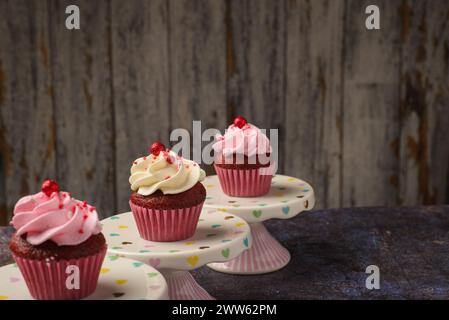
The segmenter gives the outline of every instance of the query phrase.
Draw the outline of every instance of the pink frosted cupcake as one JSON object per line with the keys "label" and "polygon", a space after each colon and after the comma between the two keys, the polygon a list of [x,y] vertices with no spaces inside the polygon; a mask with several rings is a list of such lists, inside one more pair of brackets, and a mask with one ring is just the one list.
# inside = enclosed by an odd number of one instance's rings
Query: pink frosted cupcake
{"label": "pink frosted cupcake", "polygon": [[56,300],[81,299],[93,293],[97,285],[101,266],[107,250],[105,239],[101,232],[101,227],[95,207],[89,205],[73,198],[66,192],[59,192],[58,184],[50,179],[43,183],[41,192],[21,198],[17,203],[14,209],[14,216],[11,223],[17,230],[10,242],[9,247],[26,283],[31,295],[36,299],[43,300]]}
{"label": "pink frosted cupcake", "polygon": [[195,162],[182,158],[159,142],[155,142],[152,146],[150,155],[135,160],[131,168],[131,175],[129,179],[132,191],[129,203],[140,235],[143,239],[162,242],[184,240],[194,235],[206,194],[206,190],[201,183],[205,176],[205,172]]}
{"label": "pink frosted cupcake", "polygon": [[213,148],[215,153],[214,158],[214,167],[219,179],[223,192],[228,195],[239,197],[255,197],[264,195],[269,191],[273,174],[273,164],[270,160],[271,149],[269,140],[266,135],[262,133],[260,129],[253,125],[248,123],[245,118],[240,116],[235,119],[233,124],[229,126],[224,135],[217,135]]}

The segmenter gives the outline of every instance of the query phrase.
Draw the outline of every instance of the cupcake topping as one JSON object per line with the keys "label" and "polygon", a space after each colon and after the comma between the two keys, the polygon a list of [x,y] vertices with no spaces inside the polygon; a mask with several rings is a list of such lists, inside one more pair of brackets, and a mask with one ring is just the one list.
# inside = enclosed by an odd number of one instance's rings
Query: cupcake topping
{"label": "cupcake topping", "polygon": [[241,129],[247,124],[247,120],[243,117],[241,116],[237,116],[234,120],[233,125]]}
{"label": "cupcake topping", "polygon": [[240,116],[235,119],[233,124],[229,126],[224,135],[217,134],[215,138],[216,142],[212,146],[217,156],[221,154],[226,157],[235,154],[242,154],[248,157],[262,154],[266,154],[271,152],[270,142],[268,138],[260,129],[253,125],[248,123],[245,118]]}
{"label": "cupcake topping", "polygon": [[101,232],[101,227],[95,207],[91,206],[84,202],[72,198],[68,192],[59,191],[59,186],[55,181],[47,180],[42,185],[42,191],[33,195],[26,196],[20,199],[15,206],[14,211],[14,215],[11,223],[17,231],[17,236],[26,235],[26,240],[33,245],[38,245],[48,240],[51,240],[60,246],[65,245],[77,245],[87,240],[90,236]]}
{"label": "cupcake topping", "polygon": [[151,146],[150,151],[152,155],[157,156],[159,155],[159,153],[166,150],[165,146],[159,141],[155,141]]}
{"label": "cupcake topping", "polygon": [[41,190],[42,192],[48,196],[46,197],[50,197],[53,193],[54,192],[58,193],[59,191],[59,186],[56,181],[52,180],[46,180],[42,183]]}
{"label": "cupcake topping", "polygon": [[153,153],[153,148],[157,142],[153,144],[151,149],[153,156],[142,157],[134,161],[131,170],[129,181],[132,190],[142,195],[146,196],[152,194],[159,189],[165,194],[177,194],[185,191],[191,188],[198,182],[202,181],[205,176],[205,172],[194,162],[181,157],[161,144],[154,149],[157,154]]}

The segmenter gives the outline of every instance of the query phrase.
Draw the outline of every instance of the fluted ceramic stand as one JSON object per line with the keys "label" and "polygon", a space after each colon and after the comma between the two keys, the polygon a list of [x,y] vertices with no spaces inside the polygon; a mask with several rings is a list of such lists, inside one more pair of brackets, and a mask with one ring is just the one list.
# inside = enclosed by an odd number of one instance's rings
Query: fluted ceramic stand
{"label": "fluted ceramic stand", "polygon": [[266,229],[262,222],[269,219],[289,219],[304,211],[311,210],[315,203],[314,193],[312,187],[302,180],[292,177],[280,175],[276,175],[273,179],[271,188],[268,194],[261,197],[247,198],[232,197],[224,194],[222,190],[217,176],[208,176],[204,182],[207,192],[205,207],[211,210],[216,210],[233,214],[239,216],[250,224],[253,241],[251,249],[243,253],[235,259],[222,263],[211,263],[207,266],[219,272],[234,274],[262,274],[272,272],[280,269],[287,265],[291,258],[290,254]]}
{"label": "fluted ceramic stand", "polygon": [[194,279],[188,271],[195,269],[212,262],[224,262],[234,259],[244,251],[250,248],[252,242],[249,225],[241,218],[215,210],[203,210],[195,233],[191,238],[180,241],[170,242],[153,242],[140,238],[132,213],[129,212],[110,217],[102,221],[104,234],[108,243],[108,252],[113,256],[131,258],[143,264],[147,264],[159,270],[164,276],[167,282],[170,299],[181,300],[208,300],[213,299]]}
{"label": "fluted ceramic stand", "polygon": [[250,224],[253,243],[251,250],[246,251],[236,258],[227,262],[221,263],[212,263],[208,264],[208,267],[221,272],[233,274],[262,274],[278,270],[287,265],[291,257],[287,249],[285,248],[274,238],[271,235],[262,223],[253,223]]}
{"label": "fluted ceramic stand", "polygon": [[161,270],[161,272],[164,276],[167,282],[170,299],[175,300],[215,300],[205,289],[200,286],[189,272],[185,271],[181,271]]}

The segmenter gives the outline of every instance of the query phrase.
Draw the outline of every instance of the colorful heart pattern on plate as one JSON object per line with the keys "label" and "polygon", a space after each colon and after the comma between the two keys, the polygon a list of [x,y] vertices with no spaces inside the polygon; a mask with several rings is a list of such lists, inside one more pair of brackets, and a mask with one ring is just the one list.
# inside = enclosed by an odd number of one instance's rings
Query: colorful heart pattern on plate
{"label": "colorful heart pattern on plate", "polygon": [[[198,237],[194,236],[185,240],[161,243],[146,241],[140,237],[131,212],[119,215],[116,219],[110,219],[102,220],[105,224],[104,231],[108,236],[108,243],[110,252],[109,261],[117,260],[121,256],[138,260],[130,264],[136,269],[142,269],[145,264],[157,269],[166,268],[173,268],[178,265],[185,270],[195,269],[207,263],[215,261],[224,261],[224,259],[231,259],[231,252],[233,257],[248,248],[241,242],[249,231],[249,225],[241,219],[227,212],[227,208],[204,210],[202,215],[198,222]],[[239,198],[232,201],[239,201]]]}
{"label": "colorful heart pattern on plate", "polygon": [[161,261],[159,258],[151,258],[149,259],[149,263],[152,267],[156,268],[160,265]]}
{"label": "colorful heart pattern on plate", "polygon": [[224,249],[221,251],[221,253],[224,258],[228,258],[230,254],[230,249],[228,248]]}
{"label": "colorful heart pattern on plate", "polygon": [[194,267],[198,264],[199,258],[198,256],[189,256],[187,259],[188,264],[193,267]]}
{"label": "colorful heart pattern on plate", "polygon": [[262,216],[262,211],[260,210],[253,210],[252,213],[254,217],[259,218]]}
{"label": "colorful heart pattern on plate", "polygon": [[[305,210],[309,210],[313,207],[314,199],[313,189],[309,184],[297,178],[283,175],[275,175],[271,183],[272,185],[268,194],[258,197],[238,198],[229,196],[223,193],[222,188],[215,188],[208,191],[208,196],[212,198],[210,202],[205,205],[206,209],[227,210],[228,213],[237,215],[251,223],[275,218],[288,219]],[[215,184],[219,184],[218,176],[214,175],[206,177],[206,183]]]}
{"label": "colorful heart pattern on plate", "polygon": [[[109,255],[106,257],[111,259],[105,259],[100,270],[98,286],[94,293],[90,295],[88,299],[100,300],[107,299],[130,299],[134,300],[145,299],[168,299],[166,282],[164,278],[152,268],[142,262],[123,258],[118,260],[118,255]],[[13,264],[0,267],[0,300],[19,299],[23,299],[27,300],[32,298],[21,273]],[[10,285],[5,286],[6,282]]]}

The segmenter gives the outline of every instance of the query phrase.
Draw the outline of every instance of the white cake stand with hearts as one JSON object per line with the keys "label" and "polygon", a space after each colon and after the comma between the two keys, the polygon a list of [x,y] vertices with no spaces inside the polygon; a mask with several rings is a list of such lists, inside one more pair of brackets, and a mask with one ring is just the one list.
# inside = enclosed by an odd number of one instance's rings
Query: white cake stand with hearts
{"label": "white cake stand with hearts", "polygon": [[293,177],[282,175],[274,175],[269,193],[261,197],[246,198],[226,196],[223,192],[218,177],[216,175],[206,177],[203,183],[208,191],[204,207],[226,213],[230,213],[239,216],[250,224],[253,241],[251,249],[245,252],[236,259],[222,263],[212,263],[207,266],[221,272],[232,274],[262,274],[272,272],[280,269],[287,265],[290,260],[290,253],[274,238],[269,233],[261,221],[275,218],[280,219],[289,219],[304,211],[312,209],[315,203],[314,191],[308,183]]}
{"label": "white cake stand with hearts", "polygon": [[[119,259],[110,259],[106,256],[101,270],[97,287],[93,294],[85,298],[87,300],[139,300],[143,299],[148,300],[161,300],[168,299],[168,286],[163,276],[156,270],[150,266],[141,263],[137,261],[123,258]],[[13,263],[0,268],[0,300],[31,300],[33,299],[29,292],[23,277],[17,265]]]}
{"label": "white cake stand with hearts", "polygon": [[110,217],[102,221],[104,234],[108,244],[109,259],[119,259],[124,256],[149,265],[160,270],[167,280],[170,299],[179,300],[204,300],[213,299],[205,290],[196,283],[189,271],[211,262],[224,262],[234,259],[250,247],[251,243],[250,227],[244,220],[238,217],[212,209],[208,210],[203,209],[195,234],[190,238],[182,241],[170,242],[152,242],[140,238],[132,213],[129,212]]}

